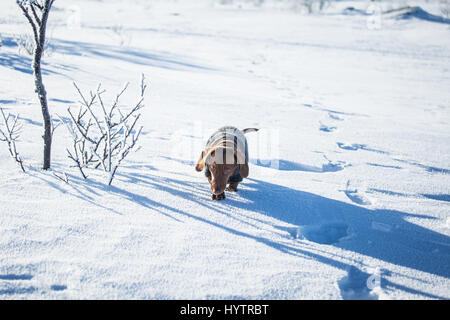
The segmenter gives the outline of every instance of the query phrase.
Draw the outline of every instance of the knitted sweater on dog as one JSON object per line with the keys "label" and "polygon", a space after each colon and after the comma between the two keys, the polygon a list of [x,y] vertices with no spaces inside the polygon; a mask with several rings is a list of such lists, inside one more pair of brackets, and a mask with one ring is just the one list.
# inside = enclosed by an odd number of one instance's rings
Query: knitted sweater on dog
{"label": "knitted sweater on dog", "polygon": [[[233,142],[237,150],[244,154],[246,159],[248,159],[248,147],[246,138],[242,131],[232,126],[224,126],[216,131],[207,141],[206,148],[211,148],[219,145],[223,145],[224,140]],[[240,174],[238,166],[234,172],[232,176],[229,178],[228,183],[240,183],[243,179]],[[205,166],[205,176],[210,178],[211,174],[207,163]]]}

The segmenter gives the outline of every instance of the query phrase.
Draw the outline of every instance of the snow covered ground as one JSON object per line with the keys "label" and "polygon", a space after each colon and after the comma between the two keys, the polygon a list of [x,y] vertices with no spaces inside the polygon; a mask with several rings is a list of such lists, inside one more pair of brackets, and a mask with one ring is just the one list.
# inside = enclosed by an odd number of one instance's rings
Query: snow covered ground
{"label": "snow covered ground", "polygon": [[[0,32],[0,107],[21,116],[24,128],[18,147],[28,172],[24,174],[9,156],[6,146],[0,145],[0,299],[8,299],[366,299],[450,299],[450,25],[448,20],[431,19],[439,14],[437,2],[410,1],[408,5],[420,5],[429,15],[417,14],[409,17],[367,16],[368,2],[337,2],[320,14],[304,15],[297,10],[270,6],[220,5],[218,1],[75,1],[56,1],[49,22],[49,49],[44,59],[44,77],[52,115],[67,117],[67,106],[76,106],[79,98],[71,82],[75,80],[83,91],[93,90],[100,81],[111,99],[128,80],[131,84],[124,101],[134,101],[141,72],[151,81],[143,116],[144,131],[140,140],[141,150],[129,157],[117,174],[113,186],[107,186],[101,172],[90,171],[88,180],[82,180],[65,153],[71,138],[65,127],[58,128],[54,139],[52,172],[41,172],[42,132],[40,109],[33,88],[31,57],[17,48],[16,40],[30,29],[13,1],[1,1]],[[226,201],[211,201],[208,180],[193,168],[209,135],[222,125],[260,128],[259,133],[248,133],[251,160],[250,174],[237,194],[227,194]],[[65,173],[70,177],[68,185],[53,175]]]}

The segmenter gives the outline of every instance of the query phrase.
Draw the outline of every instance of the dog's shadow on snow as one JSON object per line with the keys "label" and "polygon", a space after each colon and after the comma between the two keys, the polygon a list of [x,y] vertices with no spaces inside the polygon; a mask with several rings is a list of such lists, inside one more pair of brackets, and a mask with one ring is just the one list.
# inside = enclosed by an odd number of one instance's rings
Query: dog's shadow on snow
{"label": "dog's shadow on snow", "polygon": [[[450,238],[446,235],[435,232],[411,223],[407,219],[436,219],[426,216],[391,210],[374,210],[321,196],[254,179],[248,179],[246,186],[238,192],[240,197],[236,199],[229,199],[230,205],[236,207],[261,213],[298,227],[289,228],[283,227],[295,237],[299,237],[307,240],[324,244],[330,244],[390,263],[450,278]],[[240,198],[251,200],[248,202],[241,202]]]}
{"label": "dog's shadow on snow", "polygon": [[[248,215],[244,217],[234,209],[238,208],[259,213],[260,217],[253,215],[254,224],[268,221],[262,216],[276,218],[280,223],[270,223],[274,227],[286,232],[291,241],[281,243],[262,236],[257,236],[223,225],[191,212],[182,212],[187,216],[237,235],[256,240],[287,254],[306,256],[348,271],[353,266],[331,258],[332,254],[325,254],[304,249],[305,242],[297,238],[323,244],[332,245],[389,263],[449,278],[450,274],[450,238],[445,235],[432,231],[410,222],[406,219],[436,219],[428,216],[390,210],[373,210],[363,207],[255,179],[245,179],[237,195],[228,195],[226,200],[218,202],[210,200],[209,183],[188,182],[175,179],[131,173],[127,175],[131,182],[145,182],[187,200],[192,201],[247,224],[253,225]],[[393,288],[434,298],[443,298],[393,283],[383,278],[382,285],[386,288]],[[293,227],[286,227],[287,223]],[[176,213],[181,213],[177,208]]]}
{"label": "dog's shadow on snow", "polygon": [[[327,251],[326,245],[318,249],[307,243],[314,242],[337,247],[392,264],[425,272],[447,278],[450,278],[450,238],[445,235],[432,231],[410,222],[406,219],[436,219],[431,217],[390,210],[373,210],[363,207],[255,179],[245,179],[238,193],[234,195],[229,193],[224,201],[214,201],[210,199],[209,183],[162,177],[149,170],[146,174],[132,172],[118,173],[118,179],[126,183],[137,183],[169,193],[186,201],[190,201],[254,228],[261,228],[261,224],[265,224],[285,234],[285,241],[279,241],[220,223],[195,212],[191,212],[152,200],[150,194],[137,194],[121,188],[90,181],[86,193],[93,190],[114,192],[128,200],[170,217],[182,224],[183,216],[188,217],[239,236],[252,239],[287,254],[309,258],[347,271],[355,269],[354,262],[342,257],[336,259],[334,251]],[[380,285],[386,289],[395,289],[432,298],[444,299],[438,296],[400,285],[383,278]],[[79,196],[85,193],[78,187]],[[246,210],[241,213],[236,208]],[[244,212],[258,213],[249,215]],[[87,199],[93,204],[93,199]]]}
{"label": "dog's shadow on snow", "polygon": [[[389,210],[372,210],[361,206],[355,205],[255,179],[247,179],[245,186],[239,192],[239,198],[228,200],[230,206],[258,212],[294,226],[295,227],[278,227],[290,233],[293,239],[298,238],[318,243],[331,245],[393,264],[449,278],[450,274],[450,237],[424,228],[410,222],[406,219],[435,219],[424,215],[417,215],[404,212]],[[309,255],[318,260],[348,270],[354,267],[319,254],[307,253],[300,249],[287,248],[286,245],[272,243],[272,246],[284,251]],[[420,294],[434,298],[443,298],[391,283],[384,278],[382,285],[386,288],[390,287],[416,294]],[[251,200],[243,202],[240,198]],[[302,242],[300,239],[293,242]]]}
{"label": "dog's shadow on snow", "polygon": [[[266,223],[285,232],[287,237],[293,242],[278,242],[262,236],[258,236],[220,224],[205,217],[178,209],[173,210],[173,214],[181,214],[242,237],[251,238],[288,254],[306,256],[348,271],[352,265],[330,258],[331,254],[326,255],[302,249],[306,243],[300,239],[338,247],[381,260],[385,262],[449,278],[450,274],[450,238],[445,235],[432,231],[410,222],[406,219],[436,219],[428,216],[390,210],[373,210],[363,207],[255,179],[245,179],[237,195],[228,194],[227,199],[219,202],[210,200],[209,184],[157,176],[152,174],[126,173],[121,176],[132,183],[144,183],[192,202],[196,203],[244,223],[258,228],[257,224]],[[428,293],[418,292],[414,289],[404,287],[384,280],[385,287],[390,287],[435,298],[441,298]],[[249,216],[237,212],[236,208],[258,213],[249,220]],[[267,217],[276,218],[281,223],[268,223]],[[286,227],[287,223],[293,227]]]}

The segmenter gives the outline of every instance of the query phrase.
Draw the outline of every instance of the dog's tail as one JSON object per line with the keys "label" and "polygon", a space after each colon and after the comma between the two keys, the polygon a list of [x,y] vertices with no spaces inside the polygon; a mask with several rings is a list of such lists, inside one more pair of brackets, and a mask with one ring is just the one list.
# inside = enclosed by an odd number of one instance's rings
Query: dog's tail
{"label": "dog's tail", "polygon": [[241,131],[245,134],[251,132],[256,132],[260,130],[257,128],[245,128],[247,129],[244,129]]}

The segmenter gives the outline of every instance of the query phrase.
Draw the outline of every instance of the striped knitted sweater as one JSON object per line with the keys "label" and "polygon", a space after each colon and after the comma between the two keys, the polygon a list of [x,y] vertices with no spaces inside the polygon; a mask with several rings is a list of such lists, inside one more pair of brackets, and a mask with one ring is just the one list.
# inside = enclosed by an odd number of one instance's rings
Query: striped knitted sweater
{"label": "striped knitted sweater", "polygon": [[[216,131],[207,141],[206,148],[211,148],[219,146],[230,145],[234,144],[237,150],[244,154],[246,159],[248,159],[248,147],[246,138],[243,132],[235,127],[229,126],[224,126]],[[237,167],[232,175],[229,180],[228,183],[232,182],[237,183],[241,182],[243,179],[239,173],[239,167]],[[209,170],[208,163],[205,166],[205,176],[209,178],[211,174]]]}

